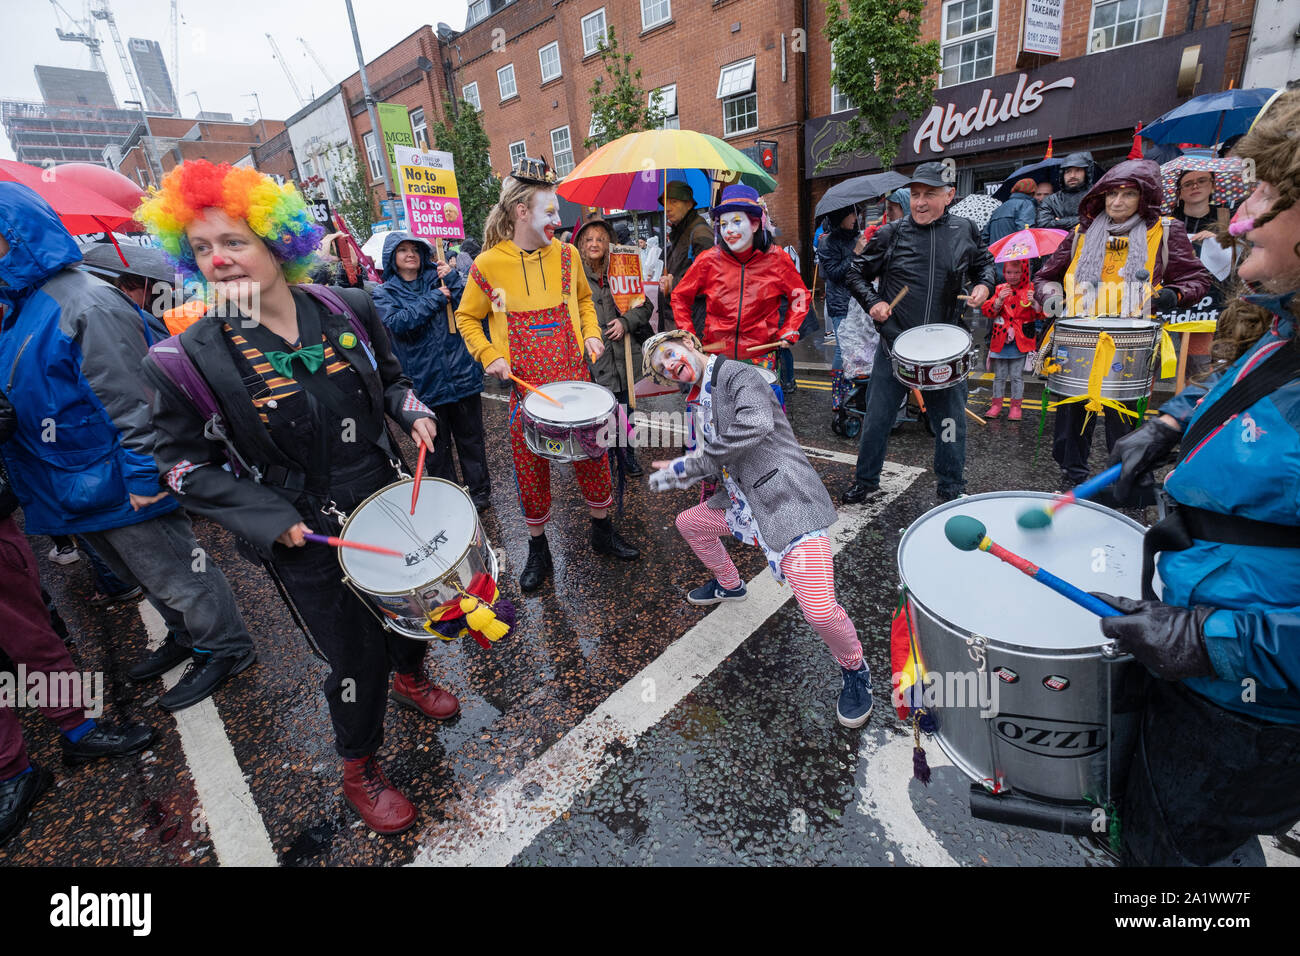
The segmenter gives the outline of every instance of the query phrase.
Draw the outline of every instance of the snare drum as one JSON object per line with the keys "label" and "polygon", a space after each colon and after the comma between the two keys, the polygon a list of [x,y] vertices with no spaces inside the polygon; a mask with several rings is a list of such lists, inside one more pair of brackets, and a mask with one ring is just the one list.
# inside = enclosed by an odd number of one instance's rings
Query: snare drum
{"label": "snare drum", "polygon": [[1074,803],[1103,801],[1121,793],[1142,707],[1143,669],[1127,657],[1120,657],[1099,630],[1098,617],[988,554],[956,550],[945,537],[944,524],[956,513],[983,521],[992,540],[1083,589],[1140,598],[1143,528],[1133,520],[1087,500],[1057,512],[1050,530],[1022,530],[1015,519],[1024,509],[1049,503],[1055,496],[1036,492],[997,492],[958,499],[923,514],[903,535],[897,552],[900,575],[916,625],[915,635],[928,698],[939,702],[932,708],[939,744],[957,767],[992,791],[1013,789],[1037,798]]}
{"label": "snare drum", "polygon": [[1115,341],[1115,353],[1101,386],[1101,397],[1120,401],[1141,399],[1150,393],[1155,367],[1155,356],[1160,340],[1161,324],[1148,319],[1103,316],[1098,318],[1061,318],[1054,324],[1050,353],[1058,369],[1049,374],[1047,388],[1055,394],[1068,397],[1086,395],[1097,343],[1103,330]]}
{"label": "snare drum", "polygon": [[528,448],[539,457],[558,462],[570,462],[601,458],[607,453],[609,440],[614,433],[611,421],[617,404],[614,394],[607,388],[590,382],[566,381],[539,386],[542,392],[560,403],[560,408],[540,395],[529,392],[523,401],[521,409],[523,434]]}
{"label": "snare drum", "polygon": [[975,349],[971,335],[959,326],[946,324],[929,324],[906,330],[895,339],[891,351],[893,373],[897,380],[909,388],[924,390],[936,390],[949,387],[966,379],[972,370]]}
{"label": "snare drum", "polygon": [[468,588],[476,575],[485,573],[497,579],[498,561],[483,532],[472,499],[462,488],[443,479],[423,477],[416,514],[411,516],[412,480],[408,479],[389,485],[367,498],[345,520],[339,538],[402,550],[404,559],[347,548],[338,548],[338,558],[344,574],[344,583],[378,611],[377,615],[388,628],[405,637],[429,641],[437,636],[425,630],[428,613],[443,603],[462,596],[457,587]]}

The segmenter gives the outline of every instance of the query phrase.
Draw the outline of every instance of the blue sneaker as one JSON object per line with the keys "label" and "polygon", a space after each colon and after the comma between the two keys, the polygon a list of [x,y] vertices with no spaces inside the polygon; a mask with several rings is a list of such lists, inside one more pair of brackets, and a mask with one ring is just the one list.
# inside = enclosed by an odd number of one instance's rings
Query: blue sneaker
{"label": "blue sneaker", "polygon": [[708,583],[689,592],[687,596],[688,602],[694,605],[703,606],[713,605],[726,601],[738,601],[746,599],[747,591],[743,584],[735,589],[727,589],[720,586],[716,579],[711,579]]}
{"label": "blue sneaker", "polygon": [[843,687],[837,704],[837,718],[842,725],[851,728],[858,728],[867,722],[873,707],[873,699],[870,684],[870,672],[865,662],[858,670],[853,671],[843,668]]}

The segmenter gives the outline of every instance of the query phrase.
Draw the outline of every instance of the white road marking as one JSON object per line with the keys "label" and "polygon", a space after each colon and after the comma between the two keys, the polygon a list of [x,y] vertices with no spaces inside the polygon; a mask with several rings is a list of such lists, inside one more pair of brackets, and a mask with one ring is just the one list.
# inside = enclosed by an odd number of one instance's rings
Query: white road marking
{"label": "white road marking", "polygon": [[[873,734],[862,737],[858,757],[865,763],[863,784],[859,789],[858,812],[871,817],[890,841],[898,845],[904,856],[902,863],[925,866],[955,866],[959,865],[929,828],[920,821],[911,803],[908,782],[912,777],[912,738],[891,735],[882,746]],[[950,762],[936,742],[926,748],[926,759],[931,768],[949,766]]]}
{"label": "white road marking", "polygon": [[[514,778],[483,798],[456,802],[444,808],[446,819],[426,830],[412,865],[506,865],[573,804],[574,800],[597,782],[614,758],[605,752],[612,743],[633,748],[640,736],[665,716],[729,655],[793,596],[765,570],[748,582],[748,600],[718,606],[611,696],[561,740],[526,765]],[[832,553],[838,553],[890,503],[907,489],[924,470],[887,462],[881,480],[886,494],[863,507],[846,509],[830,530]]]}
{"label": "white road marking", "polygon": [[[278,866],[278,860],[264,823],[236,758],[213,700],[209,698],[188,708],[173,713],[186,759],[215,853],[222,866]],[[147,630],[150,652],[162,645],[167,629],[161,617],[148,601],[139,604],[139,612]],[[176,684],[184,670],[183,664],[164,675],[164,685],[169,689]]]}

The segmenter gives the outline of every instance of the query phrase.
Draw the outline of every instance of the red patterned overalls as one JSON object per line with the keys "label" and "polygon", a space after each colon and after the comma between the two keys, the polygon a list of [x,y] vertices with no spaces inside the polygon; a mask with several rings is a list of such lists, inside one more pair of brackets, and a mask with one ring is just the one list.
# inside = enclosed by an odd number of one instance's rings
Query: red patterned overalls
{"label": "red patterned overalls", "polygon": [[[552,308],[526,311],[508,311],[510,365],[512,373],[530,384],[540,385],[563,381],[592,381],[574,332],[568,306],[572,274],[570,247],[564,244],[561,248],[561,302]],[[519,389],[512,391],[510,406],[510,426],[511,448],[521,506],[527,525],[545,525],[551,515],[550,462],[530,452],[523,435]],[[585,502],[592,509],[608,508],[613,500],[608,460],[603,458],[579,461],[572,464]],[[491,285],[476,267],[470,271],[471,277],[490,298],[495,297]]]}

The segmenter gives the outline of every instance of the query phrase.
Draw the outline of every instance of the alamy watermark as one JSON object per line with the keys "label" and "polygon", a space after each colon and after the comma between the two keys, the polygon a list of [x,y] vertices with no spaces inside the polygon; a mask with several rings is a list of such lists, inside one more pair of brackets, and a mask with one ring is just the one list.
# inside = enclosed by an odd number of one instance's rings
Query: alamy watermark
{"label": "alamy watermark", "polygon": [[26,665],[19,663],[14,672],[0,671],[0,707],[17,708],[71,708],[84,711],[86,718],[97,718],[103,715],[104,689],[104,672],[46,671],[28,671]]}

